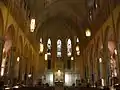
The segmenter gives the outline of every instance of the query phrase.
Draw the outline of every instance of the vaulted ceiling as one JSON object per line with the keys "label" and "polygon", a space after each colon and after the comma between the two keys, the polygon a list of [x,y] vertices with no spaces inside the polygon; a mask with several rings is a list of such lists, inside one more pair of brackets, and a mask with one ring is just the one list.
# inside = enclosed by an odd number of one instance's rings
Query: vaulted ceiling
{"label": "vaulted ceiling", "polygon": [[[110,14],[110,10],[112,10],[115,8],[115,4],[120,0],[16,0],[12,0],[12,2],[8,0],[3,0],[5,4],[5,5],[9,7],[9,2],[12,8],[11,9],[12,15],[16,17],[15,18],[25,34],[36,49],[37,51],[36,45],[39,45],[39,38],[44,36],[52,37],[63,36],[74,36],[74,35],[79,37],[80,41],[81,48],[84,49],[88,43],[90,39],[92,39],[96,33],[104,22],[108,17]],[[36,26],[35,31],[34,33],[29,33],[29,26],[31,18],[35,18],[36,22]],[[91,30],[92,36],[88,38],[85,35],[85,31],[88,27]],[[21,13],[21,18],[19,18],[19,16]],[[109,6],[113,6],[112,8]],[[6,3],[7,1],[7,5]]]}
{"label": "vaulted ceiling", "polygon": [[55,21],[55,19],[57,23],[58,22],[61,20],[69,26],[72,26],[74,29],[77,35],[80,39],[83,42],[81,43],[85,43],[85,29],[89,26],[88,17],[88,8],[92,6],[94,4],[93,0],[88,0],[90,1],[84,0],[28,0],[28,2],[27,3],[30,8],[32,16],[36,18],[36,35],[38,39],[40,36],[40,32],[44,32],[42,30],[43,25],[45,28],[45,24],[49,22]]}
{"label": "vaulted ceiling", "polygon": [[[56,23],[58,26],[59,24],[58,28],[61,27],[59,23],[63,23],[63,26],[67,25],[69,29],[70,28],[72,27],[71,31],[72,30],[73,30],[76,35],[77,36],[80,38],[81,45],[82,47],[87,45],[88,41],[92,38],[86,38],[85,33],[86,28],[90,28],[91,32],[92,32],[92,36],[96,35],[95,34],[95,33],[100,26],[96,24],[102,24],[106,17],[104,14],[106,14],[106,10],[108,10],[104,8],[108,7],[108,0],[107,0],[103,2],[103,0],[25,0],[27,5],[30,10],[31,17],[29,18],[33,18],[32,17],[36,19],[36,26],[35,35],[38,41],[41,36],[41,33],[45,32],[52,32],[52,31],[48,30],[50,29],[45,27],[50,27],[50,25],[54,27]],[[91,15],[92,20],[90,22],[90,13]],[[58,32],[57,31],[56,29],[56,32],[54,30],[53,33],[54,33]],[[96,22],[99,20],[101,22]],[[96,17],[99,16],[98,18]],[[92,28],[95,27],[94,29]],[[65,31],[60,31],[63,32]],[[97,7],[96,5],[97,3]],[[49,34],[51,33],[47,33]],[[46,30],[47,28],[47,31]]]}

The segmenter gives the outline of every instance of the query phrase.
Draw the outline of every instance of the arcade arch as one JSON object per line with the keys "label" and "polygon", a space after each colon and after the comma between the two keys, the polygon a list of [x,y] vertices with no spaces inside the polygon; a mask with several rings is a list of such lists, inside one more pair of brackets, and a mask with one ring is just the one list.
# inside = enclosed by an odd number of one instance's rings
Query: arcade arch
{"label": "arcade arch", "polygon": [[4,31],[4,22],[2,12],[0,8],[0,36],[2,36]]}
{"label": "arcade arch", "polygon": [[3,76],[5,72],[6,73],[7,73],[9,69],[11,66],[12,65],[8,65],[11,63],[14,64],[14,59],[10,59],[14,57],[13,51],[14,53],[14,48],[12,48],[14,43],[15,37],[15,29],[13,25],[11,24],[8,28],[6,32],[4,37],[4,41],[5,43],[4,44],[3,53],[1,67],[1,76]]}

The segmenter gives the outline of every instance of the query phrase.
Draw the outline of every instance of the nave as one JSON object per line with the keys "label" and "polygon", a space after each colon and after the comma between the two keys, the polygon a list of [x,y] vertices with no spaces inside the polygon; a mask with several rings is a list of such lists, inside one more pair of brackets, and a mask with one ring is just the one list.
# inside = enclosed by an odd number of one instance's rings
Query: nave
{"label": "nave", "polygon": [[31,89],[46,90],[84,90],[88,89],[95,90],[99,89],[112,90],[116,89],[119,90],[120,82],[120,0],[0,0],[0,88],[5,89],[15,89],[26,90]]}

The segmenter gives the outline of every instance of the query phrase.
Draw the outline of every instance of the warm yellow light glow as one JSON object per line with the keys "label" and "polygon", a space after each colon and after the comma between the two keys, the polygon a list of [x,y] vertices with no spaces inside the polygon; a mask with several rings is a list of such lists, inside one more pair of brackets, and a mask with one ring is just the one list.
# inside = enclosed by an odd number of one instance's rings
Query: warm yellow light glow
{"label": "warm yellow light glow", "polygon": [[28,76],[29,78],[32,77],[32,74],[29,74]]}
{"label": "warm yellow light glow", "polygon": [[17,57],[17,62],[19,62],[20,58],[21,57]]}
{"label": "warm yellow light glow", "polygon": [[74,57],[71,57],[71,60],[74,60]]}
{"label": "warm yellow light glow", "polygon": [[45,60],[49,59],[48,58],[47,54],[45,54]]}
{"label": "warm yellow light glow", "polygon": [[61,71],[59,69],[57,73],[59,77],[60,75],[61,77]]}
{"label": "warm yellow light glow", "polygon": [[115,51],[115,55],[117,55],[117,50],[115,48],[114,53]]}
{"label": "warm yellow light glow", "polygon": [[10,87],[6,87],[5,90],[10,90]]}
{"label": "warm yellow light glow", "polygon": [[77,55],[80,55],[80,51],[77,51]]}
{"label": "warm yellow light glow", "polygon": [[38,52],[43,53],[44,47],[44,46],[41,42],[40,45],[40,51]]}
{"label": "warm yellow light glow", "polygon": [[2,66],[1,71],[1,76],[5,75],[4,74],[4,68]]}
{"label": "warm yellow light glow", "polygon": [[35,19],[31,19],[30,30],[32,32],[34,32],[35,26]]}
{"label": "warm yellow light glow", "polygon": [[86,36],[89,37],[91,36],[91,32],[90,29],[87,29],[86,32]]}
{"label": "warm yellow light glow", "polygon": [[62,71],[58,70],[58,74],[59,73]]}
{"label": "warm yellow light glow", "polygon": [[42,43],[42,38],[40,38],[40,43]]}
{"label": "warm yellow light glow", "polygon": [[39,53],[43,53],[44,47],[44,46],[42,42],[42,38],[40,38],[40,44]]}
{"label": "warm yellow light glow", "polygon": [[71,55],[72,55],[70,51],[67,55],[68,55],[69,58]]}
{"label": "warm yellow light glow", "polygon": [[113,59],[113,56],[111,56],[111,59]]}
{"label": "warm yellow light glow", "polygon": [[79,46],[76,46],[76,51],[79,51]]}
{"label": "warm yellow light glow", "polygon": [[19,88],[19,86],[15,85],[17,86],[12,87],[15,88]]}
{"label": "warm yellow light glow", "polygon": [[5,52],[5,48],[3,48],[3,54]]}
{"label": "warm yellow light glow", "polygon": [[1,70],[1,76],[5,75],[4,74],[5,65],[6,61],[6,57],[2,59]]}
{"label": "warm yellow light glow", "polygon": [[5,67],[6,58],[3,58],[1,67]]}
{"label": "warm yellow light glow", "polygon": [[99,58],[99,63],[102,63],[102,58]]}

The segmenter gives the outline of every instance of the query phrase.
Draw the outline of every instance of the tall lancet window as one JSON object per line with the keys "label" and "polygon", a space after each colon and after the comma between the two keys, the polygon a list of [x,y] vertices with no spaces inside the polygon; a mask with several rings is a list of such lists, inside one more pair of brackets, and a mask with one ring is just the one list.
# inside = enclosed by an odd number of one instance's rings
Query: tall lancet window
{"label": "tall lancet window", "polygon": [[76,53],[78,57],[80,55],[80,51],[79,42],[79,38],[77,38],[76,41]]}
{"label": "tall lancet window", "polygon": [[61,57],[61,49],[62,43],[60,39],[58,39],[57,42],[57,57]]}
{"label": "tall lancet window", "polygon": [[43,53],[44,48],[42,38],[40,38],[40,42],[39,53]]}
{"label": "tall lancet window", "polygon": [[68,39],[67,42],[67,55],[69,58],[72,54],[72,46],[71,39]]}
{"label": "tall lancet window", "polygon": [[47,55],[51,55],[51,49],[52,45],[51,47],[51,41],[49,37],[47,44]]}

